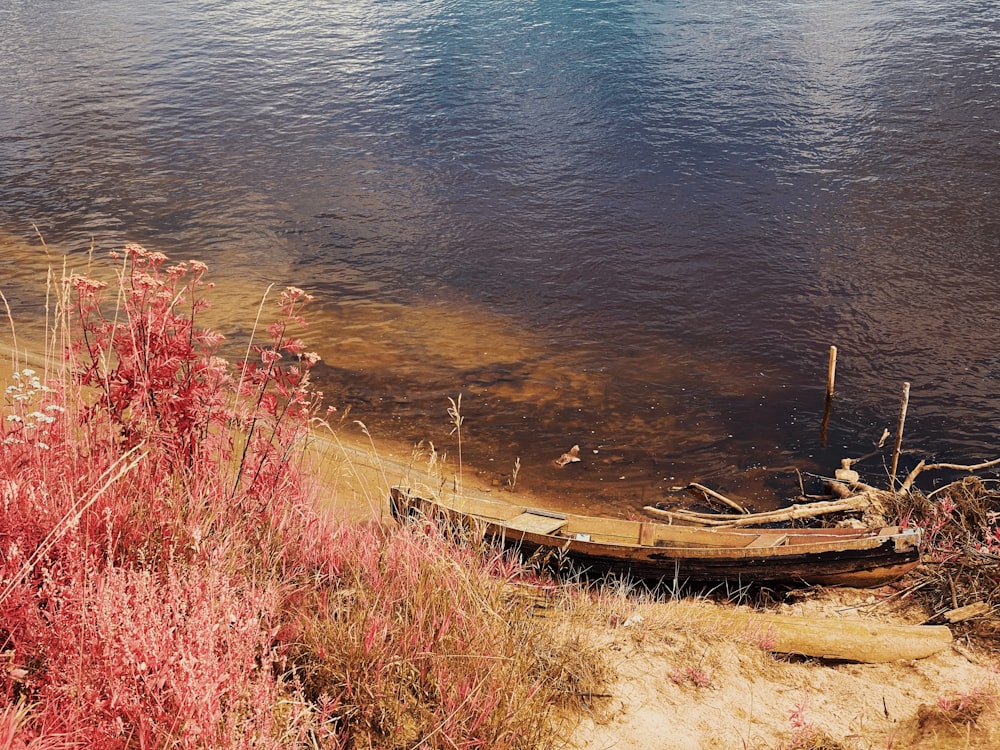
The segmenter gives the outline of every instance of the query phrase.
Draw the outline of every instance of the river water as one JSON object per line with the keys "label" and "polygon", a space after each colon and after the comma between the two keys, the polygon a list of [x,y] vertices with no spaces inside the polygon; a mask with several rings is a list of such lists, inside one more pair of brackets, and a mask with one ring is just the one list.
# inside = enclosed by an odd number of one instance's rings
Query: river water
{"label": "river water", "polygon": [[[925,457],[969,463],[1000,455],[1000,11],[995,1],[911,0],[534,0],[258,1],[0,0],[0,284],[19,317],[38,314],[39,245],[32,224],[72,263],[134,240],[178,258],[204,259],[219,283],[220,325],[236,337],[251,323],[255,300],[270,282],[302,286],[317,296],[310,338],[326,362],[319,374],[329,401],[367,424],[377,440],[429,441],[455,455],[446,399],[463,394],[463,457],[502,485],[519,458],[518,486],[546,491],[568,507],[624,507],[667,497],[671,486],[697,480],[765,507],[797,480],[787,467],[829,474],[842,457],[867,453],[886,427],[894,429],[903,381],[912,382],[903,464]],[[836,392],[826,440],[820,440],[829,345],[840,348]],[[550,462],[575,443],[584,460],[560,470]],[[884,456],[859,467],[873,480],[885,480]]]}

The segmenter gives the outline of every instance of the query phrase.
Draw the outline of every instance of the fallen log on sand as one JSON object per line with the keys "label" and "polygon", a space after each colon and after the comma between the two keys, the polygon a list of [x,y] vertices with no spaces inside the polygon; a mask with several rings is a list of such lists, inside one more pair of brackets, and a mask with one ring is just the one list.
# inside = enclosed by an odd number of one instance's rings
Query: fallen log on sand
{"label": "fallen log on sand", "polygon": [[810,617],[769,614],[743,610],[726,610],[720,616],[720,628],[750,638],[767,651],[825,659],[869,663],[878,663],[925,658],[948,647],[953,640],[948,626],[902,625],[832,617]]}

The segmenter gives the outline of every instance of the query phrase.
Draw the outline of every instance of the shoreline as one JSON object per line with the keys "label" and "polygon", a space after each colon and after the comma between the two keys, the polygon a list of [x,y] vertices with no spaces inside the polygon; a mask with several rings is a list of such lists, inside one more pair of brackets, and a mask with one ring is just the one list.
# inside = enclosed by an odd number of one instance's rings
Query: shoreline
{"label": "shoreline", "polygon": [[[333,497],[331,503],[323,506],[339,516],[352,520],[388,520],[388,493],[393,485],[403,485],[413,488],[424,487],[439,490],[447,486],[455,487],[458,481],[458,469],[451,462],[434,459],[432,467],[430,455],[419,446],[410,446],[368,434],[355,424],[354,428],[362,434],[350,434],[349,428],[315,430],[309,438],[309,455],[316,468],[315,481],[321,486],[329,488]],[[492,483],[491,473],[466,464],[462,471],[462,491],[516,504],[559,510],[559,502],[540,493],[520,489],[510,490]]]}
{"label": "shoreline", "polygon": [[[328,429],[314,429],[308,439],[308,454],[313,463],[311,467],[316,485],[329,489],[330,503],[323,502],[323,507],[341,517],[351,520],[383,520],[387,518],[389,488],[395,484],[438,488],[457,481],[458,469],[448,460],[435,459],[435,471],[426,467],[431,457],[425,452],[422,456],[418,445],[410,445],[371,434],[357,422],[347,422],[341,425],[330,425]],[[492,473],[465,463],[462,471],[465,491],[496,497],[509,496],[512,502],[541,507],[558,508],[558,502],[541,494],[520,489],[511,492],[487,482]],[[43,371],[60,366],[29,349],[21,349],[17,356],[19,366]],[[13,370],[15,359],[6,335],[0,335],[0,366]],[[0,375],[0,382],[7,381],[8,375]]]}

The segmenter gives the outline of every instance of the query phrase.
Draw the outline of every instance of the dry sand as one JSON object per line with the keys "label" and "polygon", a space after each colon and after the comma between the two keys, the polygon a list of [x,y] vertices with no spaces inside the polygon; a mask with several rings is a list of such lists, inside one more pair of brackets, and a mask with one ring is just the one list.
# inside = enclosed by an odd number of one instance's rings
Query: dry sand
{"label": "dry sand", "polygon": [[[579,750],[675,748],[679,750],[709,748],[1000,748],[1000,729],[995,704],[996,672],[989,659],[962,648],[949,648],[928,658],[884,664],[833,663],[766,653],[757,644],[680,622],[669,604],[637,606],[647,613],[638,624],[616,631],[594,628],[594,635],[613,656],[614,675],[605,690],[610,697],[595,703],[594,715],[582,717],[570,733],[570,746]],[[964,696],[979,697],[973,711],[941,710],[942,701],[957,700]],[[867,592],[842,591],[829,594],[840,605],[853,598],[870,596]]]}

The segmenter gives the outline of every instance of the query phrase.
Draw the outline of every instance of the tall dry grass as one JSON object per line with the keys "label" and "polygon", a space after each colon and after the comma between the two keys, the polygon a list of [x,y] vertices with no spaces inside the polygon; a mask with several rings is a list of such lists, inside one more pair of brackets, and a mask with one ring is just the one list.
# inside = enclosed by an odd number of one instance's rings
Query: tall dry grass
{"label": "tall dry grass", "polygon": [[308,294],[293,288],[280,293],[262,343],[251,341],[244,361],[234,365],[218,356],[221,337],[197,325],[208,288],[204,263],[176,263],[136,245],[116,255],[116,282],[108,286],[90,276],[69,275],[53,295],[44,371],[22,366],[16,353],[0,418],[0,748],[285,748],[536,747],[548,745],[549,711],[573,691],[560,676],[575,653],[572,642],[553,637],[511,593],[510,581],[526,575],[519,565],[495,552],[451,546],[432,529],[337,524],[316,510],[305,446],[322,404],[309,376],[316,359],[300,340]]}

